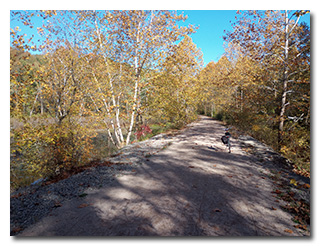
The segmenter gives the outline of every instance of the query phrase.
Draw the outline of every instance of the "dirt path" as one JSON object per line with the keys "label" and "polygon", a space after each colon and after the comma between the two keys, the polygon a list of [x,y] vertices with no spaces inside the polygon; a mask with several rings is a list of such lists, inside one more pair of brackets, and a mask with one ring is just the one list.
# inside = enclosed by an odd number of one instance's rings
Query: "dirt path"
{"label": "dirt path", "polygon": [[266,168],[255,162],[251,156],[242,151],[237,140],[233,140],[232,154],[228,153],[220,140],[224,127],[218,122],[206,117],[201,117],[199,121],[193,123],[179,135],[175,136],[172,144],[161,152],[146,158],[143,162],[132,174],[118,177],[107,187],[90,191],[86,197],[74,199],[64,203],[49,215],[23,231],[19,236],[189,236],[296,236],[302,236],[301,231],[293,227],[292,216],[282,210],[272,193],[274,189],[272,181],[266,177]]}

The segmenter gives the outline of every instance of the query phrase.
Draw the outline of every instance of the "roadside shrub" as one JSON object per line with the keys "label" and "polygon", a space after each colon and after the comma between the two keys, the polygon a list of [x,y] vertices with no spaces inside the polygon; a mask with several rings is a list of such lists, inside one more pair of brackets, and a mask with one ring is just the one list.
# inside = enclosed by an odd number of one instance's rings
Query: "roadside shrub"
{"label": "roadside shrub", "polygon": [[152,133],[152,132],[151,128],[147,125],[141,125],[134,134],[139,141],[146,137],[147,135],[151,135]]}
{"label": "roadside shrub", "polygon": [[[11,164],[11,183],[15,186],[27,185],[38,178],[51,177],[56,175],[63,170],[67,171],[71,169],[85,164],[90,157],[90,152],[92,148],[92,141],[93,131],[88,127],[74,120],[58,124],[32,126],[32,124],[26,122],[22,129],[12,130],[11,153],[12,153]],[[18,177],[34,177],[34,180],[29,178],[30,180],[23,182]]]}
{"label": "roadside shrub", "polygon": [[283,137],[283,145],[280,151],[283,155],[295,164],[297,171],[303,175],[309,175],[311,170],[310,169],[310,132],[302,127],[298,125],[295,126],[288,131],[285,131]]}
{"label": "roadside shrub", "polygon": [[224,119],[224,113],[220,111],[220,112],[214,114],[213,116],[216,120],[223,121]]}

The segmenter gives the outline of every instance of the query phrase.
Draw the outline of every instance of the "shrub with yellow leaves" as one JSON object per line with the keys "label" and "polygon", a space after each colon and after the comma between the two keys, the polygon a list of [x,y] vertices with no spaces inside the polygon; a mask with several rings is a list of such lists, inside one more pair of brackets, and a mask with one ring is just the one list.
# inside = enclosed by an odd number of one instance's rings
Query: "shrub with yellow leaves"
{"label": "shrub with yellow leaves", "polygon": [[12,130],[11,152],[11,182],[12,188],[17,188],[32,183],[35,179],[51,177],[57,175],[57,170],[63,170],[68,171],[75,167],[78,167],[87,163],[90,156],[90,152],[92,148],[92,139],[95,135],[95,132],[91,130],[87,124],[82,124],[75,120],[70,120],[60,124],[56,123],[48,125],[42,124],[35,126],[26,121],[22,129]]}

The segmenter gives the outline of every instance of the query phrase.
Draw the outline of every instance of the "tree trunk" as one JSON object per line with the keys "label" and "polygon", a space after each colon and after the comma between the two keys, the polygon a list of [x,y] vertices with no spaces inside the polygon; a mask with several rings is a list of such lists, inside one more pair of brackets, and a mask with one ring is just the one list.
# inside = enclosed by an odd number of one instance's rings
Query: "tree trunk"
{"label": "tree trunk", "polygon": [[281,148],[281,145],[283,141],[284,126],[286,106],[290,104],[287,101],[288,86],[289,76],[289,65],[288,67],[289,60],[288,62],[289,54],[289,39],[290,33],[294,30],[297,25],[300,18],[300,14],[298,14],[297,18],[295,22],[295,23],[289,31],[289,21],[288,12],[286,9],[285,14],[285,31],[284,62],[283,87],[282,95],[281,99],[281,103],[279,119],[278,140],[278,150],[282,149]]}
{"label": "tree trunk", "polygon": [[[120,116],[120,100],[121,92],[118,96],[116,105],[113,106],[116,106],[116,122],[118,133],[120,137],[121,142],[121,146],[124,142],[124,139],[120,123],[119,114]],[[121,58],[120,66],[119,79],[119,83],[121,83],[122,69],[122,60]]]}
{"label": "tree trunk", "polygon": [[126,145],[128,145],[130,141],[130,138],[131,136],[134,123],[135,114],[137,107],[137,102],[138,86],[138,78],[137,78],[135,83],[134,100],[133,111],[132,111],[130,124],[127,137],[126,141]]}
{"label": "tree trunk", "polygon": [[40,91],[39,97],[40,95],[39,101],[40,99],[40,109],[41,111],[40,112],[42,116],[44,111],[43,99],[42,94],[41,86],[40,84],[39,93]]}
{"label": "tree trunk", "polygon": [[216,109],[215,110],[215,105],[216,104],[212,103],[211,112],[211,117],[213,117],[215,113]]}
{"label": "tree trunk", "polygon": [[243,112],[243,90],[240,86],[240,112]]}
{"label": "tree trunk", "polygon": [[126,141],[126,145],[128,145],[130,141],[130,138],[132,133],[133,125],[134,125],[135,113],[136,113],[138,104],[137,105],[138,91],[138,84],[139,84],[141,68],[138,59],[138,53],[140,49],[140,34],[141,22],[139,22],[137,30],[136,42],[135,53],[135,75],[136,79],[135,80],[134,101],[130,124]]}
{"label": "tree trunk", "polygon": [[38,98],[39,93],[38,91],[34,100],[33,106],[30,112],[30,118],[32,116],[34,108],[35,108],[35,105]]}
{"label": "tree trunk", "polygon": [[[117,142],[117,147],[122,147],[124,140],[121,128],[119,116],[120,112],[119,111],[119,96],[118,99],[118,105],[115,99],[115,95],[113,85],[113,80],[111,74],[110,76],[109,68],[109,64],[105,53],[103,52],[103,56],[109,79],[110,90],[111,92],[112,98],[112,102],[115,109],[116,115],[116,124],[113,123],[112,117],[108,106],[104,97],[103,96],[103,101],[105,105],[106,109],[111,120],[111,124],[113,128],[114,132]],[[97,36],[98,36],[99,44],[101,51],[103,51],[103,42],[102,44],[100,29],[99,29],[97,20],[95,18],[95,25]],[[99,90],[102,92],[99,86]],[[121,75],[121,70],[120,73]]]}
{"label": "tree trunk", "polygon": [[281,103],[279,119],[278,140],[278,150],[280,150],[283,139],[284,124],[285,118],[285,109],[288,104],[287,103],[287,96],[288,76],[288,60],[289,40],[289,24],[288,13],[286,9],[285,14],[285,33],[284,62],[283,86],[283,90],[281,99]]}

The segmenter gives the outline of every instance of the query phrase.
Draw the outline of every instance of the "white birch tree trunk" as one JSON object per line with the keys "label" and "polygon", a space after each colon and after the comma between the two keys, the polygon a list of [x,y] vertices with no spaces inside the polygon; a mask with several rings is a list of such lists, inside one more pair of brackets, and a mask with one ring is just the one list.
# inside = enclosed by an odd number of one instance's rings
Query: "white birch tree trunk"
{"label": "white birch tree trunk", "polygon": [[127,137],[126,141],[126,145],[128,145],[130,141],[130,138],[131,136],[134,123],[135,114],[137,107],[137,102],[138,86],[138,78],[137,78],[135,83],[134,100],[133,110],[131,116],[130,124]]}
{"label": "white birch tree trunk", "polygon": [[280,118],[279,129],[280,135],[283,131],[284,124],[285,118],[284,118],[286,103],[287,90],[288,72],[288,60],[289,40],[289,24],[288,13],[286,9],[285,14],[285,37],[284,56],[284,65],[283,84],[283,91],[281,99]]}
{"label": "white birch tree trunk", "polygon": [[[111,120],[111,122],[114,132],[117,142],[116,146],[121,148],[123,144],[124,140],[121,128],[119,116],[120,115],[119,108],[119,104],[116,103],[114,90],[113,83],[109,70],[109,66],[105,52],[102,52],[109,79],[110,90],[112,97],[112,101],[114,109],[115,107],[116,117],[115,116],[116,124],[116,128],[114,123],[113,122],[109,107],[107,107],[105,98],[103,98],[103,101],[107,110],[108,114]],[[103,46],[101,38],[101,33],[96,20],[95,18],[95,26],[99,42],[99,44],[101,51],[103,51]],[[99,86],[100,93],[101,92],[102,94],[102,92]]]}
{"label": "white birch tree trunk", "polygon": [[284,58],[283,65],[284,63],[283,84],[283,90],[281,100],[281,105],[279,117],[279,121],[278,140],[278,147],[280,151],[283,134],[284,128],[285,114],[286,106],[290,104],[287,102],[288,84],[288,77],[289,68],[288,64],[289,52],[289,41],[290,33],[293,31],[297,24],[299,20],[300,16],[298,16],[295,23],[291,29],[289,31],[289,21],[288,12],[286,9],[285,14],[285,39],[284,54]]}
{"label": "white birch tree trunk", "polygon": [[140,40],[140,32],[141,22],[139,22],[138,27],[136,40],[135,57],[135,77],[136,77],[135,81],[135,85],[133,103],[133,107],[131,117],[130,124],[126,141],[126,145],[128,145],[130,141],[130,138],[131,136],[134,123],[135,115],[137,108],[138,89],[138,86],[140,78],[140,71],[138,59],[139,46]]}

